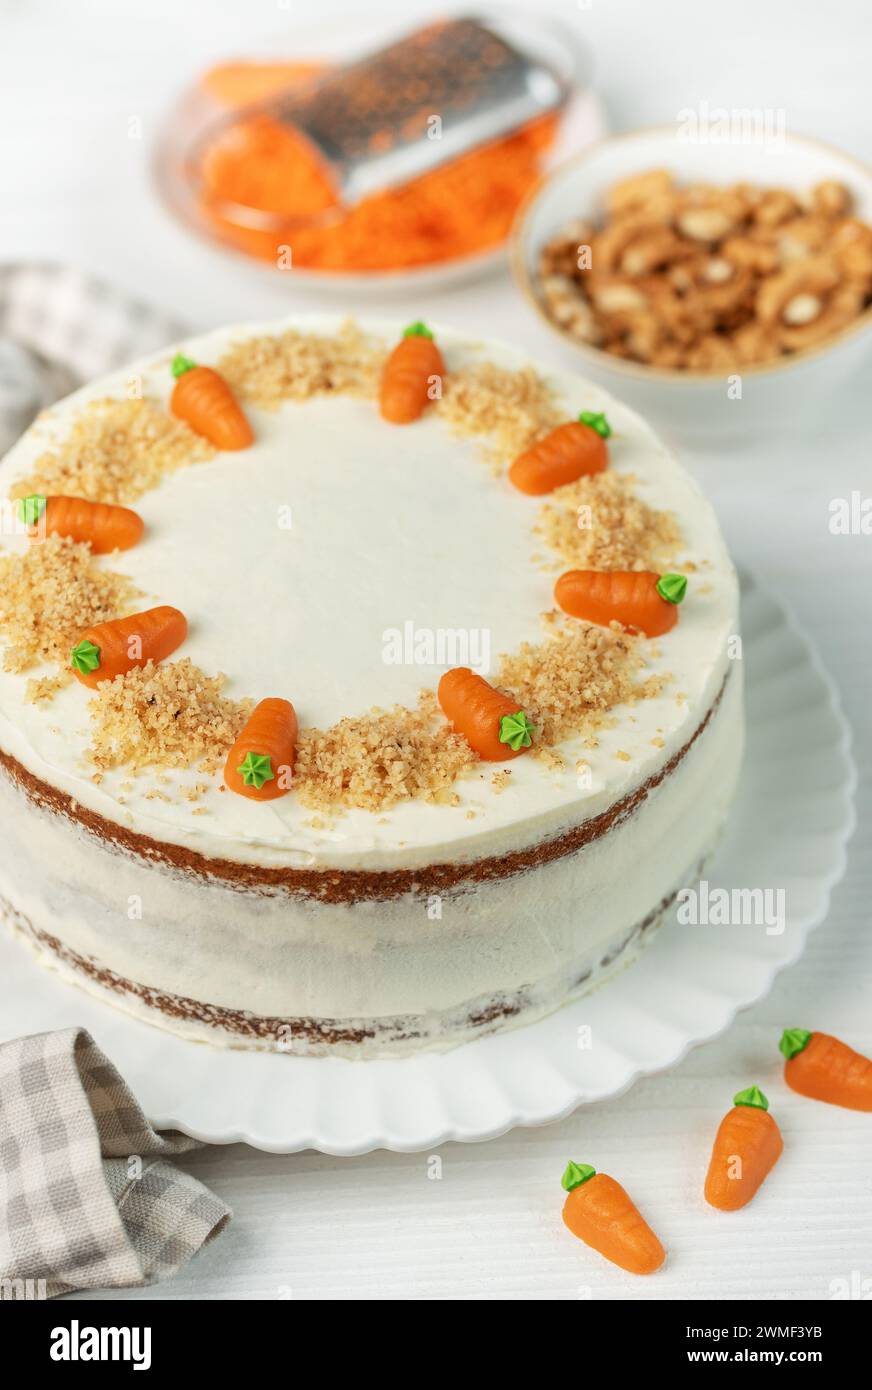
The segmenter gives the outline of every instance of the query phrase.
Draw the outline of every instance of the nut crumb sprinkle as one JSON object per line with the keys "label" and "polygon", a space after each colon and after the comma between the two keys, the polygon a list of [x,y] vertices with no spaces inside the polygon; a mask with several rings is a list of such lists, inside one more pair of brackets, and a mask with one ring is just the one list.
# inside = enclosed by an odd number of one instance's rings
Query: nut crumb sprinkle
{"label": "nut crumb sprinkle", "polygon": [[556,490],[540,509],[534,532],[555,558],[544,566],[551,571],[566,567],[605,570],[627,569],[631,570],[660,569],[674,562],[681,540],[680,530],[672,514],[651,507],[634,493],[631,478],[611,471],[585,477]]}
{"label": "nut crumb sprinkle", "polygon": [[174,418],[154,399],[116,400],[109,398],[89,402],[75,417],[69,435],[35,460],[31,474],[16,483],[9,494],[16,499],[31,493],[76,495],[95,501],[119,504],[131,503],[159,484],[163,477],[183,467],[206,460],[216,453],[212,446],[181,421]]}
{"label": "nut crumb sprinkle", "polygon": [[446,377],[443,396],[436,406],[452,433],[459,437],[486,437],[488,442],[482,451],[486,460],[501,468],[511,462],[514,457],[559,424],[565,417],[548,382],[531,367],[514,370],[502,368],[488,362],[481,362],[449,373]]}
{"label": "nut crumb sprinkle", "polygon": [[239,395],[264,409],[275,410],[285,400],[303,401],[318,395],[340,394],[369,397],[377,396],[379,379],[385,356],[385,345],[373,342],[352,320],[347,320],[337,333],[324,335],[308,334],[291,329],[279,335],[247,339],[232,346],[219,362],[218,369]]}
{"label": "nut crumb sprinkle", "polygon": [[[25,697],[27,702],[37,705],[50,702],[71,681],[71,672],[64,669],[55,675],[29,679],[25,688]],[[59,730],[53,727],[52,732],[58,734]]]}
{"label": "nut crumb sprinkle", "polygon": [[325,809],[338,804],[380,811],[404,800],[416,798],[434,801],[475,759],[467,742],[438,721],[435,696],[425,691],[417,710],[401,707],[341,720],[326,731],[314,728],[304,729],[299,738],[294,784],[303,803],[314,810]]}
{"label": "nut crumb sprinkle", "polygon": [[66,537],[50,536],[23,552],[0,556],[0,626],[5,644],[4,669],[21,673],[40,663],[51,662],[63,667],[62,674],[34,679],[27,688],[30,700],[46,701],[73,677],[69,667],[69,650],[86,628],[129,612],[139,592],[127,577],[102,567],[87,543],[77,543]]}
{"label": "nut crumb sprinkle", "polygon": [[136,772],[148,767],[181,768],[196,766],[207,774],[217,772],[251,711],[252,701],[233,701],[221,695],[226,676],[209,677],[187,658],[155,665],[152,661],[110,681],[101,682],[89,704],[93,740],[88,755],[98,770],[124,765]]}
{"label": "nut crumb sprinkle", "polygon": [[540,750],[550,748],[573,735],[585,734],[589,739],[614,706],[649,693],[645,683],[640,683],[638,677],[643,665],[643,656],[633,639],[603,628],[574,625],[543,644],[524,643],[517,653],[500,657],[497,685],[511,692],[530,716],[536,728],[534,748]]}

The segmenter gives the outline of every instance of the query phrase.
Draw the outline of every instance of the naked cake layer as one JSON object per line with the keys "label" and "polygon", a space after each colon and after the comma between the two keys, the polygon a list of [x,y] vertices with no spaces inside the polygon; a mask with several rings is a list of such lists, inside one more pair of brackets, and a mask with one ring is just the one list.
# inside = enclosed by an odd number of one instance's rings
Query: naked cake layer
{"label": "naked cake layer", "polygon": [[[0,560],[0,641],[7,643],[0,681],[0,792],[8,834],[0,858],[0,892],[45,951],[156,1020],[229,1043],[285,1046],[365,1053],[451,1043],[482,1028],[538,1015],[593,979],[693,875],[727,817],[743,741],[737,581],[713,514],[696,485],[634,414],[577,378],[540,370],[512,350],[438,331],[447,366],[443,395],[413,427],[388,426],[373,406],[381,363],[398,327],[374,322],[357,331],[325,319],[228,330],[182,345],[190,358],[218,366],[235,388],[254,427],[255,444],[236,454],[211,451],[167,416],[169,352],[76,394],[38,423],[0,465],[0,495],[59,488],[137,507],[147,530],[136,549],[96,558],[57,541],[38,554],[23,535],[4,536]],[[100,603],[175,604],[189,616],[189,638],[174,659],[94,693],[62,678],[65,626]],[[679,570],[690,580],[677,627],[653,641],[558,616],[550,593],[557,573],[574,567]],[[504,766],[479,762],[445,722],[432,694],[446,665],[475,664],[533,713],[537,746]],[[292,792],[265,805],[224,789],[219,768],[251,702],[279,693],[294,701],[302,729]],[[504,474],[515,453],[579,410],[608,413],[609,470],[539,500],[517,493]]]}

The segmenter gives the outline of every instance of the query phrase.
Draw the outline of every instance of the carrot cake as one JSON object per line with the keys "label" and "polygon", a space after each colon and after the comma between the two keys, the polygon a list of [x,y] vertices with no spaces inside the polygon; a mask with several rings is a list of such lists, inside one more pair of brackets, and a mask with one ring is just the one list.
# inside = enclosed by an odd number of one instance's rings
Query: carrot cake
{"label": "carrot cake", "polygon": [[710,504],[641,419],[591,383],[533,365],[520,351],[424,326],[312,317],[210,333],[97,382],[44,413],[0,464],[0,913],[46,962],[115,1005],[190,1037],[233,1046],[368,1058],[446,1046],[537,1018],[602,981],[654,933],[715,844],[733,798],[744,743],[737,579]]}

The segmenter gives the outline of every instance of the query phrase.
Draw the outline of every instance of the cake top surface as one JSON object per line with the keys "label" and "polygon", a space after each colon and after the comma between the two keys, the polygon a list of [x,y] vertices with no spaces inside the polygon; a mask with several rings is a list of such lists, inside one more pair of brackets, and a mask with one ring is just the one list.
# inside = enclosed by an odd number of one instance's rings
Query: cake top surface
{"label": "cake top surface", "polygon": [[[233,384],[254,427],[255,443],[240,453],[218,453],[167,414],[174,348],[89,386],[41,417],[0,465],[0,497],[48,489],[136,506],[147,530],[136,548],[102,557],[58,538],[32,546],[7,520],[0,538],[0,746],[33,773],[112,821],[211,856],[301,867],[390,867],[518,849],[597,812],[653,775],[688,739],[720,690],[737,621],[737,581],[712,511],[695,484],[635,414],[576,376],[536,367],[514,349],[434,328],[448,367],[443,398],[411,427],[390,426],[373,402],[382,361],[402,326],[371,320],[355,331],[324,315],[225,329],[184,343],[185,355],[220,368]],[[691,579],[678,626],[658,641],[631,637],[558,616],[551,592],[558,573],[573,568],[679,569]],[[189,637],[171,660],[93,690],[57,680],[59,635],[119,613],[172,603],[189,617]],[[468,664],[532,708],[539,727],[536,753],[504,764],[479,762],[445,723],[433,694],[444,669]],[[250,801],[224,789],[218,770],[253,701],[278,694],[294,702],[302,731],[293,791],[267,804]],[[579,410],[606,411],[612,428],[609,470],[540,499],[518,493],[503,474],[518,450]]]}

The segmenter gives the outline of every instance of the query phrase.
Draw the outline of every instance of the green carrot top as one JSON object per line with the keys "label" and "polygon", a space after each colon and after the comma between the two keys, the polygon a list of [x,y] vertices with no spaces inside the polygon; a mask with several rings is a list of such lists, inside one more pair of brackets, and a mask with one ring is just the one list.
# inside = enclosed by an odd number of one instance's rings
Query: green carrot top
{"label": "green carrot top", "polygon": [[769,1106],[768,1099],[757,1086],[753,1085],[735,1094],[733,1101],[734,1105],[758,1108],[768,1112]]}
{"label": "green carrot top", "polygon": [[561,1180],[562,1187],[569,1192],[587,1181],[596,1174],[596,1170],[593,1166],[586,1164],[580,1164],[570,1161],[567,1165]]}
{"label": "green carrot top", "polygon": [[171,372],[174,378],[177,379],[189,371],[193,370],[198,364],[193,360],[181,353],[177,353],[172,360],[171,367]]}
{"label": "green carrot top", "polygon": [[581,411],[577,420],[593,429],[604,439],[609,438],[613,432],[604,412]]}
{"label": "green carrot top", "polygon": [[45,496],[37,494],[31,494],[19,499],[18,508],[21,520],[28,526],[36,526],[47,506],[47,500]]}
{"label": "green carrot top", "polygon": [[242,764],[238,765],[237,772],[242,776],[245,786],[253,786],[259,791],[267,781],[275,780],[275,776],[269,756],[249,751]]}
{"label": "green carrot top", "polygon": [[812,1032],[803,1029],[793,1028],[784,1030],[779,1043],[779,1049],[788,1061],[806,1048],[812,1037]]}
{"label": "green carrot top", "polygon": [[88,674],[98,669],[100,665],[100,647],[94,644],[89,639],[83,639],[77,645],[73,647],[70,654],[71,666],[82,674]]}
{"label": "green carrot top", "polygon": [[420,336],[432,339],[434,335],[423,321],[415,321],[406,327],[403,331],[402,337]]}
{"label": "green carrot top", "polygon": [[516,751],[523,747],[529,747],[532,742],[532,736],[535,727],[523,710],[512,714],[502,716],[500,720],[499,741],[506,744]]}
{"label": "green carrot top", "polygon": [[685,596],[688,582],[686,576],[674,573],[668,573],[661,576],[656,586],[658,594],[666,601],[676,605],[682,602]]}

